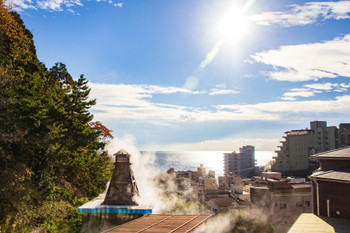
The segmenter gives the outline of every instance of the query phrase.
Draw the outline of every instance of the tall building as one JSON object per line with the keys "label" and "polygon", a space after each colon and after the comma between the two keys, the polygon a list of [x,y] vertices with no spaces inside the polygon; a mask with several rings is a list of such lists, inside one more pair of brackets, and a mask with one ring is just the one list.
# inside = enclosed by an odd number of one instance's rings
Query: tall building
{"label": "tall building", "polygon": [[238,175],[242,177],[246,177],[255,170],[255,150],[254,146],[248,145],[239,149],[239,153],[238,153],[234,151],[231,153],[224,153],[224,173],[225,175],[229,175],[230,173]]}
{"label": "tall building", "polygon": [[343,123],[339,124],[339,131],[338,135],[339,139],[338,141],[339,145],[338,147],[344,147],[348,145],[350,145],[350,123]]}
{"label": "tall building", "polygon": [[338,144],[338,131],[336,126],[331,126],[327,127],[327,122],[325,121],[312,121],[314,122],[310,122],[310,127],[312,131],[314,131],[316,138],[316,145],[315,147],[316,153],[333,149],[337,148]]}
{"label": "tall building", "polygon": [[338,148],[342,146],[350,145],[350,124],[340,124],[338,129],[336,126],[327,126],[327,121],[314,121],[310,123],[310,129],[293,130],[285,132],[284,141],[281,141],[282,144],[277,152],[277,157],[274,158],[276,162],[272,167],[272,171],[281,172],[286,175],[291,175],[306,172],[309,170],[311,165],[309,157],[314,154]]}

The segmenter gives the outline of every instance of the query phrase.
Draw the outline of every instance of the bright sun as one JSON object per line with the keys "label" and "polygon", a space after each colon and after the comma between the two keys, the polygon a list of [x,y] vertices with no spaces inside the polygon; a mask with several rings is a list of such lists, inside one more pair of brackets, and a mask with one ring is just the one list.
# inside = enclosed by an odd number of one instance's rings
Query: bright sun
{"label": "bright sun", "polygon": [[247,33],[249,25],[248,23],[248,19],[244,14],[243,10],[242,9],[237,7],[238,6],[231,6],[227,11],[218,21],[216,27],[216,33],[220,38],[221,39],[227,41],[237,41],[241,39]]}

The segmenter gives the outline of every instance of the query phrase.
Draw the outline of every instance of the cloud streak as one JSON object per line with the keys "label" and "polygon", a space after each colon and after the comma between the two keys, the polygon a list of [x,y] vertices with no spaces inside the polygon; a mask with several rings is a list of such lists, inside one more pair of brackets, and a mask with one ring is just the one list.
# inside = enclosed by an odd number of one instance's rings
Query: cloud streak
{"label": "cloud streak", "polygon": [[333,19],[337,20],[348,19],[350,18],[350,1],[339,1],[337,2],[309,2],[302,5],[298,5],[296,4],[290,5],[288,11],[270,12],[266,12],[252,16],[251,20],[258,24],[265,25],[278,25],[282,27],[303,26],[308,24],[312,24],[320,20],[324,20]]}
{"label": "cloud streak", "polygon": [[301,88],[294,88],[283,94],[283,97],[280,99],[287,100],[296,100],[296,97],[311,97],[316,95],[314,94],[318,94],[326,92],[347,92],[350,87],[350,83],[331,83],[327,82],[329,83],[322,83],[306,84]]}
{"label": "cloud streak", "polygon": [[316,43],[282,46],[276,50],[265,51],[251,55],[252,62],[264,63],[264,64],[273,66],[274,70],[267,73],[271,79],[283,81],[290,81],[295,82],[300,81],[317,80],[323,78],[334,78],[341,76],[350,77],[350,34],[340,37],[338,37],[332,40]]}
{"label": "cloud streak", "polygon": [[[14,9],[15,10],[19,12],[23,12],[25,10],[29,9],[38,10],[38,9],[50,11],[67,11],[75,15],[75,11],[71,8],[74,7],[79,7],[83,6],[83,2],[80,0],[40,0],[36,1],[30,0],[9,0],[6,4],[11,4],[15,6]],[[112,4],[116,7],[123,7],[124,4],[120,2],[113,2],[112,0],[108,0],[108,4]],[[101,2],[102,1],[101,0],[97,0],[97,2]],[[106,2],[106,0],[102,0],[104,2]]]}
{"label": "cloud streak", "polygon": [[[312,115],[315,113],[322,113],[326,114],[333,113],[340,115],[350,113],[350,95],[339,96],[332,100],[291,101],[281,101],[251,104],[214,105],[205,107],[196,107],[163,103],[152,101],[153,97],[160,94],[166,95],[183,93],[194,95],[199,93],[175,87],[162,87],[151,85],[128,85],[122,84],[116,85],[91,83],[90,86],[92,88],[91,97],[97,99],[97,105],[92,109],[95,116],[98,120],[113,120],[139,122],[145,122],[155,124],[177,124],[183,122],[199,122],[222,121],[244,121],[248,120],[267,121],[274,121],[290,119],[294,117],[298,118],[301,115]],[[204,94],[210,95],[210,91]],[[296,96],[290,95],[291,99]]]}

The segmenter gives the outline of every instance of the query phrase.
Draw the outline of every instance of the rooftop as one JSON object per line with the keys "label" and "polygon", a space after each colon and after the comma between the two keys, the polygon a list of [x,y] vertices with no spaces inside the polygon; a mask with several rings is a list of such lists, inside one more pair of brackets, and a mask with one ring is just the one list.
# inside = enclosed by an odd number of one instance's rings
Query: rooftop
{"label": "rooftop", "polygon": [[131,214],[151,214],[152,212],[152,208],[151,206],[139,205],[138,206],[132,205],[128,206],[122,205],[124,206],[116,205],[102,205],[103,202],[105,198],[105,193],[102,193],[96,198],[88,202],[81,206],[77,209],[77,212],[86,213],[108,213],[112,214],[116,213]]}
{"label": "rooftop", "polygon": [[301,130],[293,130],[285,132],[285,134],[290,135],[306,135],[312,132],[313,132],[313,130],[303,129]]}
{"label": "rooftop", "polygon": [[350,182],[350,168],[340,168],[342,169],[337,169],[326,171],[322,171],[314,173],[311,177],[319,179],[329,180],[340,181],[346,181]]}
{"label": "rooftop", "polygon": [[226,198],[216,198],[209,200],[212,202],[217,206],[220,207],[231,207],[229,206],[239,207],[238,203],[232,198],[230,197]]}
{"label": "rooftop", "polygon": [[170,232],[190,232],[209,219],[212,215],[155,215],[147,215],[127,223],[116,227],[104,232],[107,233],[115,233],[120,232],[124,233],[149,232],[157,232],[161,233]]}
{"label": "rooftop", "polygon": [[313,214],[309,213],[302,213],[298,218],[291,228],[289,229],[288,233],[333,233],[337,232],[338,233],[344,233],[349,232],[350,226],[350,221],[345,219],[331,218],[317,216]]}
{"label": "rooftop", "polygon": [[346,147],[345,147],[329,151],[316,154],[310,157],[312,157],[318,159],[350,159],[350,146]]}

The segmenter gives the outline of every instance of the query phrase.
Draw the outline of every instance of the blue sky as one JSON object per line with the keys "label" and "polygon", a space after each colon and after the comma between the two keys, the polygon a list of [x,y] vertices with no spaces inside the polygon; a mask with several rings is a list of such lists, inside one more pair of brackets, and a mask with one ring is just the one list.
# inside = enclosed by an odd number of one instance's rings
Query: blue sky
{"label": "blue sky", "polygon": [[33,33],[39,59],[49,68],[57,62],[64,62],[74,78],[82,74],[90,81],[91,97],[97,99],[97,105],[92,108],[96,120],[101,121],[111,129],[116,137],[132,135],[142,150],[234,150],[246,144],[255,145],[257,150],[276,150],[284,131],[309,127],[309,122],[315,120],[326,120],[330,126],[350,121],[350,1],[236,0],[168,0],[126,1],[40,0],[8,0],[15,4],[27,27]]}

